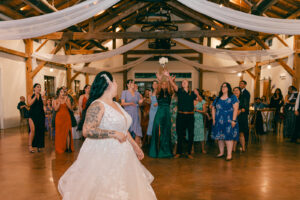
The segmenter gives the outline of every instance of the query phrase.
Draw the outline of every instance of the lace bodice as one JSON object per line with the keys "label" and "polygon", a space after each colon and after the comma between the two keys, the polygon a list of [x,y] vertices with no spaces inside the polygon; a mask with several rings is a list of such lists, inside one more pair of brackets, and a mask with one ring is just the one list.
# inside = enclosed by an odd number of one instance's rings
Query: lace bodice
{"label": "lace bodice", "polygon": [[111,106],[100,100],[96,100],[102,103],[105,109],[105,111],[103,117],[99,126],[99,128],[107,130],[114,130],[127,134],[127,132],[132,122],[132,119],[126,111],[116,102],[115,102],[120,109],[123,114],[123,116],[120,112],[113,108]]}

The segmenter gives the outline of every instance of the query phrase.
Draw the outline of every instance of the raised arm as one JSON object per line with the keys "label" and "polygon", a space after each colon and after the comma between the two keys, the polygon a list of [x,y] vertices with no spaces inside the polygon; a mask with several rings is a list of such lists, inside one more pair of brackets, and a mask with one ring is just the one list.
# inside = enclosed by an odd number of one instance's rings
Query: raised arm
{"label": "raised arm", "polygon": [[101,139],[112,138],[117,139],[121,142],[122,142],[126,141],[126,137],[124,133],[118,132],[114,130],[107,130],[99,128],[99,126],[103,117],[105,110],[105,109],[102,103],[97,101],[90,105],[90,106],[87,111],[83,127],[83,136],[88,138],[97,139]]}
{"label": "raised arm", "polygon": [[53,101],[53,107],[55,111],[58,111],[60,107],[60,103],[58,99],[57,99]]}
{"label": "raised arm", "polygon": [[174,81],[176,77],[174,76],[170,76],[169,72],[166,70],[164,71],[164,75],[168,77],[169,81],[169,82],[171,86],[174,90],[176,93],[178,91],[178,87],[175,82],[176,81]]}

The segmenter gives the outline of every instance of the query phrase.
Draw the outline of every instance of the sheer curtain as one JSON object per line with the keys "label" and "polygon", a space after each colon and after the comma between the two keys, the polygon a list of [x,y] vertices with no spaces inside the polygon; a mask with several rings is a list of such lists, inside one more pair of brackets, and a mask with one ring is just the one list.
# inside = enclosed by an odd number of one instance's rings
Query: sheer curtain
{"label": "sheer curtain", "polygon": [[87,63],[88,63],[112,57],[116,55],[119,55],[124,53],[140,45],[147,40],[145,39],[137,39],[137,40],[122,46],[116,49],[100,53],[90,54],[84,55],[80,54],[76,55],[61,55],[47,54],[38,52],[32,53],[32,57],[42,60],[56,63],[65,64]]}
{"label": "sheer curtain", "polygon": [[254,31],[275,34],[300,35],[300,20],[292,19],[281,19],[264,17],[246,13],[234,10],[230,8],[224,7],[220,7],[220,5],[215,3],[210,2],[206,0],[177,0],[188,7],[198,12],[206,15],[213,18],[225,23],[238,27]]}
{"label": "sheer curtain", "polygon": [[245,61],[256,62],[267,61],[286,57],[291,55],[295,52],[294,51],[287,47],[282,48],[273,50],[273,49],[266,50],[244,51],[230,50],[222,49],[218,49],[205,46],[198,44],[182,39],[176,38],[178,39],[172,39],[174,40],[189,48],[193,49],[198,52],[209,54],[220,57],[221,58],[228,59],[236,61],[244,62]]}
{"label": "sheer curtain", "polygon": [[146,55],[140,58],[125,65],[114,67],[112,67],[104,69],[92,67],[83,67],[83,65],[79,66],[72,66],[72,69],[76,71],[86,73],[93,74],[97,74],[102,71],[108,71],[112,73],[120,72],[126,70],[130,69],[135,66],[139,64],[140,64],[145,61],[149,58],[153,56],[151,53],[150,55]]}
{"label": "sheer curtain", "polygon": [[87,0],[77,5],[55,12],[49,14],[45,14],[40,16],[32,17],[24,19],[5,21],[0,22],[0,40],[12,40],[32,38],[39,36],[45,35],[51,33],[62,30],[76,24],[88,19],[92,17],[101,11],[105,10],[121,0]]}

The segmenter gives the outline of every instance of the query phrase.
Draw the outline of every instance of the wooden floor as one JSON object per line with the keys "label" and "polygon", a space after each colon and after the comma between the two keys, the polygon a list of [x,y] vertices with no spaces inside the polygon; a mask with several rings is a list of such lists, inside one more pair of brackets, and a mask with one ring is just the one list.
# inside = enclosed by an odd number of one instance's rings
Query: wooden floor
{"label": "wooden floor", "polygon": [[[218,148],[214,145],[210,145],[208,155],[196,153],[194,161],[183,158],[179,159],[152,159],[147,157],[143,160],[143,164],[148,168],[155,177],[153,187],[159,200],[224,200],[228,199],[235,200],[263,200],[300,199],[300,144],[289,143],[288,141],[283,141],[282,137],[270,134],[262,138],[260,144],[251,144],[248,152],[244,154],[234,153],[234,160],[230,162],[220,159],[214,158]],[[56,155],[53,148],[53,143],[46,136],[46,148],[43,152],[39,153],[30,154],[27,149],[27,141],[28,135],[25,130],[21,132],[20,128],[1,130],[0,139],[0,200],[25,200],[60,199],[57,189],[57,183],[60,177],[76,158],[81,142],[76,140],[76,152],[70,154]]]}

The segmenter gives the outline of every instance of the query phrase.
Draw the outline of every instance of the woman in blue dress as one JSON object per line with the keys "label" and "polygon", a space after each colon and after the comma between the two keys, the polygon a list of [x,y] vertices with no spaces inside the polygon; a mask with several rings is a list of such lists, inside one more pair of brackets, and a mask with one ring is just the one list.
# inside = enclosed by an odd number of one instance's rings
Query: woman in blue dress
{"label": "woman in blue dress", "polygon": [[239,106],[239,102],[236,96],[233,95],[231,87],[229,83],[226,82],[221,85],[221,88],[218,96],[214,101],[212,110],[213,126],[212,138],[219,141],[218,142],[219,149],[220,153],[216,157],[220,158],[224,156],[224,148],[226,142],[227,151],[227,155],[226,160],[228,161],[232,160],[232,156],[233,142],[238,137],[237,124],[237,117]]}
{"label": "woman in blue dress", "polygon": [[121,97],[121,104],[124,108],[126,112],[130,115],[132,119],[132,123],[129,129],[129,132],[134,136],[135,140],[139,145],[140,146],[142,145],[141,140],[142,134],[142,130],[139,115],[139,105],[143,103],[143,98],[141,94],[135,90],[135,81],[131,79],[127,81],[127,86],[128,90],[123,91]]}
{"label": "woman in blue dress", "polygon": [[194,102],[195,108],[194,119],[195,117],[194,128],[194,142],[200,142],[201,144],[202,153],[205,154],[207,153],[205,149],[205,134],[204,117],[206,114],[206,101],[204,100],[202,92],[201,93],[199,89],[197,89],[197,91],[193,92],[197,95],[197,99]]}
{"label": "woman in blue dress", "polygon": [[155,80],[152,84],[152,88],[150,96],[151,103],[149,115],[149,121],[147,131],[147,135],[148,139],[147,141],[149,145],[151,139],[152,133],[153,124],[156,113],[157,112],[158,104],[156,96],[157,94],[158,82],[156,81]]}

